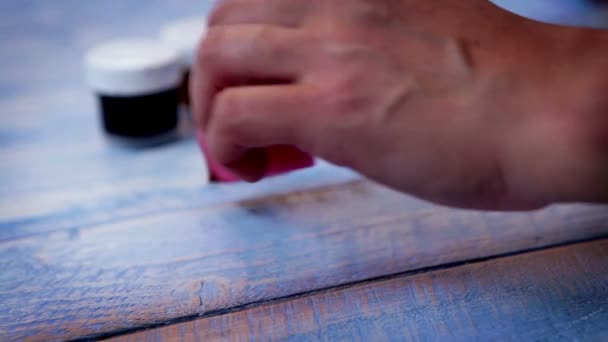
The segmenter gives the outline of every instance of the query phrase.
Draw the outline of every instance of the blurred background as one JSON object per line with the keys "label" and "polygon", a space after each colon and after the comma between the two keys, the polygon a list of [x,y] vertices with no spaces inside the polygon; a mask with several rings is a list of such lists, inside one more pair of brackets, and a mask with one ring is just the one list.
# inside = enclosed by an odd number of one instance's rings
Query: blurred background
{"label": "blurred background", "polygon": [[[38,138],[51,133],[55,142],[62,138],[53,134],[60,128],[64,131],[68,126],[79,127],[62,137],[69,140],[78,136],[83,139],[99,133],[97,121],[92,119],[90,112],[94,107],[93,98],[85,83],[82,58],[86,50],[96,44],[109,39],[130,37],[157,38],[162,25],[179,18],[206,14],[213,1],[197,0],[123,0],[117,1],[39,0],[11,0],[0,2],[0,131],[0,144],[27,143],[31,136],[7,136],[7,126],[18,122],[22,125],[32,124]],[[41,113],[57,115],[57,120],[39,125],[25,121],[28,115],[36,116]],[[18,111],[19,121],[11,116]],[[22,130],[23,135],[29,133]]]}
{"label": "blurred background", "polygon": [[527,17],[542,21],[551,23],[593,27],[608,27],[608,2],[601,0],[490,0],[494,3],[504,8]]}

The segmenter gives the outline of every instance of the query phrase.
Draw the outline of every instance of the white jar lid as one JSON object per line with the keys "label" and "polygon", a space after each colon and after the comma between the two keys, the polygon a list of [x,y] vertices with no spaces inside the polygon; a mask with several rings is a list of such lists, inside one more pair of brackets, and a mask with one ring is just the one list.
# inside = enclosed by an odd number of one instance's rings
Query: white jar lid
{"label": "white jar lid", "polygon": [[164,43],[150,40],[134,39],[125,39],[106,42],[92,48],[87,54],[85,58],[86,75],[89,86],[99,93],[106,95],[129,96],[147,94],[165,90],[178,86],[182,77],[182,65],[180,53],[175,47]]}
{"label": "white jar lid", "polygon": [[205,17],[190,17],[175,21],[166,25],[161,29],[160,36],[161,40],[179,49],[182,56],[184,67],[189,68],[194,62],[199,43],[205,36],[207,28],[207,22]]}

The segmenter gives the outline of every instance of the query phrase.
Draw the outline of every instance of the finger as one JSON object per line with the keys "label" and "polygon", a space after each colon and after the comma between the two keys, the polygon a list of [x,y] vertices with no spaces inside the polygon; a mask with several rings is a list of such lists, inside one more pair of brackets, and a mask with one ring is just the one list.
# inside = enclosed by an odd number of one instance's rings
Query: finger
{"label": "finger", "polygon": [[[211,117],[206,135],[210,155],[217,161],[232,168],[236,171],[243,171],[243,158],[248,159],[247,166],[253,165],[251,153],[260,157],[260,151],[255,149],[278,145],[290,145],[298,147],[304,151],[314,143],[315,107],[315,98],[318,98],[316,89],[307,85],[276,85],[272,86],[252,86],[226,89],[219,94],[214,103]],[[266,170],[256,169],[258,175],[264,175]],[[258,166],[268,166],[263,163],[257,163]]]}
{"label": "finger", "polygon": [[308,154],[291,145],[276,145],[270,147],[249,149],[236,161],[226,165],[225,169],[234,174],[239,178],[251,182],[255,182],[265,177],[284,173],[314,165],[314,159]]}
{"label": "finger", "polygon": [[257,77],[296,77],[303,69],[302,62],[306,60],[312,43],[311,38],[300,30],[284,28],[275,26],[257,25],[242,25],[242,26],[210,28],[200,46],[197,57],[197,62],[213,74],[240,76]]}
{"label": "finger", "polygon": [[223,0],[218,3],[212,11],[209,17],[208,22],[210,26],[225,25],[248,24],[260,24],[281,26],[294,27],[299,27],[314,4],[311,0]]}
{"label": "finger", "polygon": [[245,84],[251,80],[281,80],[287,82],[297,79],[304,70],[310,43],[306,37],[297,30],[266,26],[246,25],[240,27],[220,28],[214,28],[210,29],[206,38],[201,44],[191,80],[191,95],[193,111],[197,125],[204,129],[207,121],[210,108],[210,101],[216,92],[225,87]]}
{"label": "finger", "polygon": [[243,180],[250,182],[256,182],[262,179],[268,171],[269,165],[268,155],[266,149],[258,148],[246,150],[241,156],[241,157],[233,162],[226,164],[226,168]]}

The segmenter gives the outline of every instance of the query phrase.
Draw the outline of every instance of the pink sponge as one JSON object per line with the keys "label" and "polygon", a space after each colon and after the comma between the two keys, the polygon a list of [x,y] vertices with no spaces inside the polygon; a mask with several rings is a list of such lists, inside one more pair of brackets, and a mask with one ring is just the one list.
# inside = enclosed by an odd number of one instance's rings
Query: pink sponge
{"label": "pink sponge", "polygon": [[[314,165],[314,159],[308,154],[303,152],[294,146],[284,145],[277,145],[266,148],[266,153],[268,160],[268,167],[264,177],[269,177],[282,174],[300,169],[309,167]],[[199,133],[196,138],[206,160],[210,174],[213,180],[221,182],[227,182],[240,181],[239,177],[231,172],[221,164],[210,158],[204,137]]]}

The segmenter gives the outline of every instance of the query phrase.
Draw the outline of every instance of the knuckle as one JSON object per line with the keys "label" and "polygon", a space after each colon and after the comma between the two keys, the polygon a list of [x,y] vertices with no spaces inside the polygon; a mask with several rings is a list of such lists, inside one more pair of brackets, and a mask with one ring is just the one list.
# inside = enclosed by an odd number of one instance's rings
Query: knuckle
{"label": "knuckle", "polygon": [[234,137],[239,135],[242,128],[244,119],[243,114],[243,107],[239,98],[235,93],[229,90],[221,91],[217,96],[213,115],[218,124],[219,133],[227,137]]}
{"label": "knuckle", "polygon": [[239,48],[244,54],[248,51],[256,51],[258,55],[257,57],[261,59],[276,61],[277,65],[289,64],[289,57],[293,55],[293,51],[289,51],[290,42],[286,41],[282,35],[278,33],[274,27],[265,25],[258,25],[248,28],[247,32],[242,37],[242,43]]}
{"label": "knuckle", "polygon": [[272,38],[272,34],[273,30],[270,26],[264,25],[259,25],[251,29],[251,33],[252,41],[259,42],[265,42]]}
{"label": "knuckle", "polygon": [[321,74],[320,77],[325,85],[324,98],[323,102],[325,106],[335,113],[343,113],[355,111],[365,103],[365,88],[369,80],[366,73],[370,66],[367,62],[367,53],[365,49],[353,44],[339,40],[328,43],[330,44],[321,47],[323,56],[321,62],[322,70],[331,70],[329,73]]}
{"label": "knuckle", "polygon": [[197,54],[197,64],[198,64],[204,67],[212,67],[218,64],[221,58],[221,49],[223,37],[221,30],[217,29],[210,29],[206,37],[201,42],[198,49]]}
{"label": "knuckle", "polygon": [[274,33],[274,28],[264,25],[256,25],[249,28],[248,27],[248,31],[243,40],[247,43],[240,47],[243,49],[252,49],[256,48],[255,51],[264,51],[265,54],[267,54],[266,58],[274,58],[278,57],[277,52],[281,49],[278,49],[280,42],[277,42],[277,37]]}

